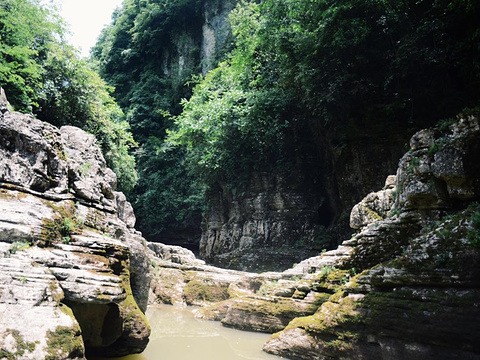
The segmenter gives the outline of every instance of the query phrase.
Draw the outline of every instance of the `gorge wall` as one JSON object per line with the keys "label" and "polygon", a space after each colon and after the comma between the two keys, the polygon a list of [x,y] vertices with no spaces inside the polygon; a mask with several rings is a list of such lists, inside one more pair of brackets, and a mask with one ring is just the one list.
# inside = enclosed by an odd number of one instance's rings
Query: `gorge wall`
{"label": "gorge wall", "polygon": [[[163,8],[153,1],[145,1],[137,7],[124,8],[110,30],[113,41],[100,42],[98,46],[104,53],[96,55],[102,66],[102,75],[115,89],[115,97],[126,114],[133,133],[140,146],[137,156],[140,181],[131,198],[139,219],[138,227],[148,240],[196,249],[204,259],[217,265],[257,271],[285,269],[309,256],[334,247],[349,233],[348,222],[349,209],[367,193],[381,186],[386,176],[394,171],[413,129],[405,130],[405,123],[388,119],[361,121],[358,115],[348,117],[327,129],[323,118],[292,107],[279,116],[285,117],[283,140],[271,144],[272,157],[265,161],[272,164],[267,171],[253,152],[241,154],[248,146],[241,146],[230,162],[239,166],[237,184],[231,179],[215,183],[204,201],[202,190],[206,183],[192,175],[192,167],[185,166],[184,149],[172,149],[171,144],[164,144],[165,129],[176,130],[171,118],[163,112],[177,115],[182,113],[181,98],[189,98],[200,73],[204,75],[218,64],[235,44],[228,19],[238,0],[171,1]],[[268,95],[262,102],[283,103],[280,94]],[[252,173],[240,165],[246,157],[251,163]],[[268,114],[262,114],[258,122],[268,121]],[[269,130],[259,124],[260,132]]]}
{"label": "gorge wall", "polygon": [[202,236],[200,243],[200,256],[213,264],[234,269],[253,271],[281,270],[286,269],[308,257],[319,254],[323,250],[335,249],[341,240],[352,232],[348,227],[349,210],[366,194],[382,186],[387,175],[394,172],[407,139],[407,134],[394,132],[369,133],[369,129],[364,129],[355,137],[350,139],[347,146],[335,146],[325,138],[318,138],[315,161],[306,169],[300,168],[289,174],[277,174],[255,173],[244,189],[233,191],[227,186],[219,184],[209,195],[209,207],[204,219]]}
{"label": "gorge wall", "polygon": [[264,347],[265,351],[295,360],[360,359],[370,360],[429,359],[480,359],[479,327],[480,307],[480,165],[480,121],[478,115],[466,114],[451,122],[442,122],[435,127],[418,132],[411,138],[409,151],[401,158],[396,174],[388,176],[381,189],[370,193],[351,209],[349,221],[356,233],[335,249],[305,260],[284,272],[246,273],[207,266],[183,250],[152,245],[154,268],[150,302],[183,303],[205,306],[196,313],[201,318],[221,321],[226,326],[247,330],[274,333]]}
{"label": "gorge wall", "polygon": [[150,264],[146,254],[146,242],[134,228],[135,220],[132,209],[123,194],[115,191],[116,177],[106,164],[94,137],[77,128],[66,126],[60,129],[27,115],[11,112],[2,90],[0,101],[0,314],[0,357],[10,359],[85,359],[85,353],[107,356],[121,356],[142,351],[148,343],[150,329],[144,314],[147,306]]}

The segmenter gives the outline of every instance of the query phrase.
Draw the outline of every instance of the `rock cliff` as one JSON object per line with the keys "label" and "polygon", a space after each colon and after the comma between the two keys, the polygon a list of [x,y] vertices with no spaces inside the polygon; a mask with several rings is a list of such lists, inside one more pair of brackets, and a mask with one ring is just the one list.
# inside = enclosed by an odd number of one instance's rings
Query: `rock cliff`
{"label": "rock cliff", "polygon": [[[246,191],[242,194],[234,194],[226,188],[220,186],[210,193],[209,200],[211,205],[205,220],[200,245],[200,256],[210,263],[226,268],[255,271],[275,270],[288,268],[306,258],[318,253],[329,244],[322,241],[320,229],[324,229],[319,222],[318,204],[323,202],[315,192],[291,187],[287,180],[280,176],[256,173],[251,179]],[[318,244],[314,244],[316,237],[321,239]]]}
{"label": "rock cliff", "polygon": [[346,277],[343,284],[312,316],[295,319],[281,332],[273,336],[265,346],[266,351],[297,359],[426,359],[480,359],[480,347],[477,340],[480,334],[479,320],[480,226],[480,192],[479,149],[480,129],[478,116],[464,116],[451,125],[445,122],[435,128],[421,131],[412,137],[409,150],[400,161],[394,189],[390,177],[384,191],[368,195],[352,212],[351,223],[359,232],[343,243],[343,248],[348,250],[349,255],[334,261],[329,271],[333,273],[354,269],[358,275]]}
{"label": "rock cliff", "polygon": [[150,329],[143,312],[146,310],[149,284],[149,261],[146,255],[146,242],[134,228],[135,220],[132,209],[122,193],[115,192],[116,176],[107,166],[94,137],[77,128],[67,126],[60,129],[27,115],[10,112],[3,95],[0,106],[0,314],[0,358],[15,359],[85,359],[85,353],[112,356],[119,356],[142,351],[148,342]]}
{"label": "rock cliff", "polygon": [[388,176],[383,189],[369,194],[351,210],[350,223],[357,232],[336,249],[308,259],[285,271],[256,274],[223,270],[205,265],[179,249],[157,249],[153,258],[156,265],[150,301],[204,305],[197,313],[199,317],[221,321],[224,325],[246,330],[276,332],[264,346],[264,350],[291,359],[480,359],[479,335],[480,299],[480,173],[480,125],[478,117],[464,115],[454,122],[443,122],[434,128],[420,131],[412,137],[409,151],[401,158],[396,175]]}
{"label": "rock cliff", "polygon": [[348,215],[350,210],[365,194],[381,186],[386,176],[395,171],[396,165],[402,154],[400,150],[408,139],[402,139],[402,135],[379,134],[380,139],[365,135],[370,129],[365,129],[343,146],[333,145],[327,138],[318,138],[316,148],[311,155],[315,160],[298,159],[298,168],[287,174],[276,174],[254,173],[242,189],[233,189],[227,184],[218,184],[209,194],[208,199],[209,207],[204,217],[200,247],[200,256],[212,264],[239,270],[254,271],[280,271],[288,268],[306,258],[318,254],[323,250],[335,249],[343,239],[351,233],[348,227]]}

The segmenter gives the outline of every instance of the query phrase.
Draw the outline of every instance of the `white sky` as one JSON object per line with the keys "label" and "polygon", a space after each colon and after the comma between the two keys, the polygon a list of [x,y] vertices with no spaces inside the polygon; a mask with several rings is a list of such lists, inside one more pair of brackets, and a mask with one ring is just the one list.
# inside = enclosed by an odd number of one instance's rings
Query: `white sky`
{"label": "white sky", "polygon": [[61,6],[61,16],[70,24],[69,28],[72,34],[69,40],[73,45],[81,50],[81,57],[88,57],[90,48],[96,43],[96,40],[104,26],[111,22],[111,16],[114,9],[122,4],[123,0],[58,0],[55,2]]}

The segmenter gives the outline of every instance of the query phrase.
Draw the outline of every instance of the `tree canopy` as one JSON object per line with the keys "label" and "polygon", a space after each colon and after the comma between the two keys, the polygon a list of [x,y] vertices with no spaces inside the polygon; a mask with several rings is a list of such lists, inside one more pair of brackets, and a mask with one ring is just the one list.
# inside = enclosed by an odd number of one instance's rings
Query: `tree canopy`
{"label": "tree canopy", "polygon": [[198,218],[205,201],[201,193],[219,181],[233,189],[243,185],[254,171],[295,174],[298,182],[318,175],[321,152],[318,145],[327,141],[333,147],[341,148],[348,145],[349,139],[376,132],[381,136],[389,131],[413,131],[459,112],[464,108],[478,106],[480,91],[480,32],[477,21],[480,10],[480,3],[467,0],[403,0],[394,2],[386,0],[283,0],[241,1],[230,16],[232,37],[216,56],[219,65],[206,75],[201,73],[201,53],[199,45],[207,5],[219,1],[213,0],[127,0],[114,17],[112,25],[104,30],[93,52],[93,56],[102,76],[115,88],[115,95],[140,146],[137,157],[140,161],[140,182],[132,197],[142,230],[156,236],[164,229]]}
{"label": "tree canopy", "polygon": [[[131,197],[138,220],[138,226],[147,237],[156,239],[164,230],[180,228],[193,222],[199,227],[203,206],[203,193],[205,188],[194,172],[184,166],[185,151],[177,147],[164,147],[163,143],[166,136],[166,130],[173,126],[173,117],[182,111],[181,102],[182,98],[189,98],[191,94],[191,76],[202,72],[202,64],[200,55],[204,5],[207,0],[126,0],[120,10],[114,15],[112,24],[104,29],[92,53],[102,75],[115,89],[114,95],[125,113],[135,138],[140,145],[137,154],[140,182]],[[222,54],[215,54],[220,58]]]}
{"label": "tree canopy", "polygon": [[308,144],[314,142],[315,133],[329,131],[332,139],[344,137],[349,126],[360,128],[386,127],[395,122],[411,128],[418,128],[429,124],[436,119],[454,115],[464,108],[479,105],[480,68],[479,29],[476,22],[480,4],[469,1],[425,0],[421,1],[349,0],[340,2],[331,0],[266,0],[261,2],[242,2],[231,15],[235,46],[228,59],[209,74],[196,86],[190,99],[183,101],[183,111],[177,118],[169,140],[186,148],[189,166],[197,170],[207,183],[220,180],[231,182],[240,174],[245,175],[258,168],[282,171],[313,154]]}

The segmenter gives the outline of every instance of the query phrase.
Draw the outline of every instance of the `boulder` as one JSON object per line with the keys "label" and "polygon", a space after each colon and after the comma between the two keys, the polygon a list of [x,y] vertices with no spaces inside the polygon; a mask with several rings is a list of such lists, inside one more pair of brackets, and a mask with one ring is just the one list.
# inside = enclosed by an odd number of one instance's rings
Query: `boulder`
{"label": "boulder", "polygon": [[354,206],[350,214],[350,227],[354,229],[359,229],[378,220],[383,219],[387,216],[392,207],[394,198],[393,195],[396,191],[395,181],[396,183],[396,176],[391,175],[386,178],[384,189],[378,192],[373,192],[368,195],[359,203]]}

